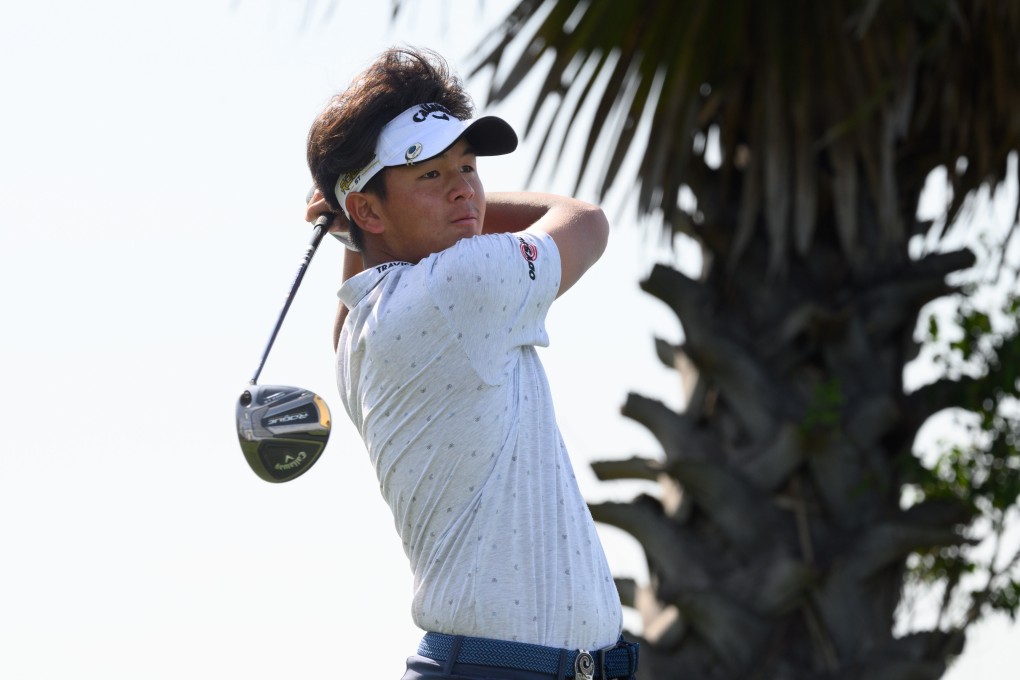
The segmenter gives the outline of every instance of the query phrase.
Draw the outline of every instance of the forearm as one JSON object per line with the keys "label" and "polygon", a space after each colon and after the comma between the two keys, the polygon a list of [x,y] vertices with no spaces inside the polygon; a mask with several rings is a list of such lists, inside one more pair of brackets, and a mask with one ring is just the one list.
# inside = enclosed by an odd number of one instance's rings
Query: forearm
{"label": "forearm", "polygon": [[577,210],[589,205],[575,199],[558,195],[532,192],[494,192],[486,195],[486,210],[482,233],[511,233],[525,230],[551,213],[554,217],[559,213],[564,218],[573,210]]}

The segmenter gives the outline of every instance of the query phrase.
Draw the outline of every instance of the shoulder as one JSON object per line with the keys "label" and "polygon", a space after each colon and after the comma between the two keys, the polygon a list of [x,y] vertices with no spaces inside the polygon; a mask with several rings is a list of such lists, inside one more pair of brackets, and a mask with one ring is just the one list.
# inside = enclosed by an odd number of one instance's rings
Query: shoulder
{"label": "shoulder", "polygon": [[438,305],[446,312],[464,314],[461,321],[465,323],[480,323],[483,315],[492,315],[494,321],[503,324],[508,317],[522,314],[542,316],[555,297],[559,286],[561,268],[556,244],[549,235],[522,232],[483,235],[464,240],[444,251],[429,258],[424,270],[426,286]]}
{"label": "shoulder", "polygon": [[429,257],[428,269],[458,267],[497,267],[509,270],[519,270],[534,281],[539,263],[558,263],[559,255],[555,241],[547,234],[536,232],[520,232],[514,233],[485,234],[462,240],[446,250]]}

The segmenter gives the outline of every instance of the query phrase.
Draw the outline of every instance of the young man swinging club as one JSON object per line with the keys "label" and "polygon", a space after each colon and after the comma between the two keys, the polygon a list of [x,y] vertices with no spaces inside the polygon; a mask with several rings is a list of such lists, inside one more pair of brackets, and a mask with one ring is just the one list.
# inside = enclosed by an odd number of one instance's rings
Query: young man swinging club
{"label": "young man swinging club", "polygon": [[471,100],[441,57],[428,51],[397,49],[385,52],[328,105],[310,127],[307,159],[318,189],[307,210],[308,220],[334,210],[333,231],[349,239],[334,335],[338,384],[345,408],[363,438],[414,574],[413,619],[426,633],[416,653],[408,659],[404,680],[451,678],[554,680],[561,678],[631,678],[636,670],[637,647],[623,641],[620,601],[589,511],[581,496],[554,417],[549,388],[535,348],[549,343],[543,322],[553,300],[572,286],[604,252],[609,226],[600,208],[569,198],[535,193],[485,193],[476,168],[476,157],[511,153],[518,139],[506,121],[491,116],[473,120]]}

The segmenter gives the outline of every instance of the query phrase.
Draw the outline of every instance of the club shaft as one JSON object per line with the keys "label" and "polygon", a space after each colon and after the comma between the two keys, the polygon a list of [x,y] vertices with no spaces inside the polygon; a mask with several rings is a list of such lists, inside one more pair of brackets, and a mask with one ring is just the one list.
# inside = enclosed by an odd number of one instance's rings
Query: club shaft
{"label": "club shaft", "polygon": [[261,373],[288,311],[294,299],[309,264],[324,236],[327,231],[333,215],[322,215],[314,222],[313,234],[296,275],[265,348],[257,368],[249,384],[255,385]]}

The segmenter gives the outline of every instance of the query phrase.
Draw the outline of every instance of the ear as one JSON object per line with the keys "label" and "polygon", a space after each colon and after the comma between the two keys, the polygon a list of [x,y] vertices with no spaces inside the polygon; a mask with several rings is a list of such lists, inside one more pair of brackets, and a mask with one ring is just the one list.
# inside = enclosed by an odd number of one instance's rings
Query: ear
{"label": "ear", "polygon": [[345,206],[348,216],[352,218],[362,230],[369,233],[378,234],[384,231],[383,223],[379,213],[378,206],[379,201],[378,197],[372,194],[361,192],[353,192],[347,196]]}

